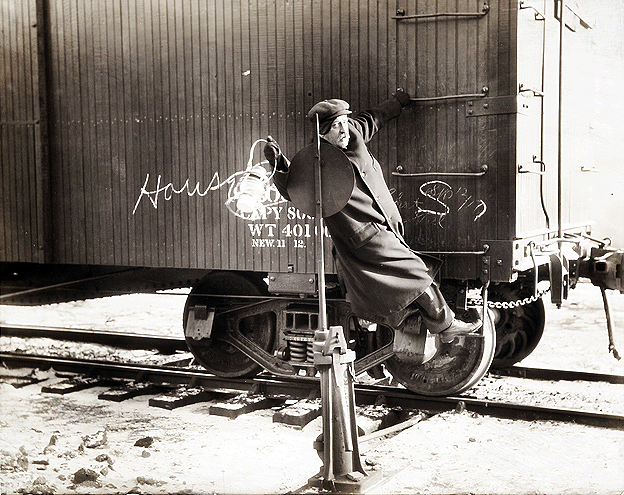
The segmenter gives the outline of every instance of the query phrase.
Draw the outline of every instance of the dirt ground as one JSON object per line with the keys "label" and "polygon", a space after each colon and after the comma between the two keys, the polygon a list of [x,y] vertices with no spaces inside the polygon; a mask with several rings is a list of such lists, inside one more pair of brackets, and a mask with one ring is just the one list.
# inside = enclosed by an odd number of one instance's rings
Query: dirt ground
{"label": "dirt ground", "polygon": [[[139,397],[119,403],[97,400],[101,387],[64,396],[42,393],[40,384],[18,389],[3,382],[0,386],[0,429],[1,493],[97,493],[106,494],[129,493],[283,493],[300,488],[322,465],[311,444],[321,431],[319,418],[302,429],[272,423],[272,410],[258,411],[233,420],[208,414],[209,403],[191,405],[171,411],[147,406],[148,397]],[[583,494],[624,494],[624,432],[555,422],[501,420],[473,414],[448,412],[429,418],[392,437],[368,442],[359,446],[366,464],[382,472],[382,482],[368,493]],[[548,327],[539,347],[522,365],[624,374],[624,364],[609,355],[600,292],[588,284],[580,284],[560,311],[547,304]],[[112,298],[33,308],[0,307],[0,319],[4,322],[75,326],[85,326],[95,321],[105,328],[181,335],[180,317],[184,296],[172,296],[165,301],[161,295]],[[616,345],[624,355],[624,295],[610,292]],[[152,445],[135,446],[137,440],[153,438]]]}

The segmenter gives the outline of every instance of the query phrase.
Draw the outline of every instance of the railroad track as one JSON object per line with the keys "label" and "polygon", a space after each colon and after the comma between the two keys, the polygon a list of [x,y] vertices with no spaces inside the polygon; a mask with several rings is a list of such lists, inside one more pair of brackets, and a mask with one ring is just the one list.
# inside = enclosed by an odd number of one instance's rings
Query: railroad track
{"label": "railroad track", "polygon": [[[47,338],[62,341],[97,344],[124,349],[154,349],[166,354],[171,354],[177,351],[188,351],[185,339],[181,338],[121,332],[97,331],[89,329],[37,326],[13,325],[0,324],[0,335],[8,337],[35,338]],[[490,373],[496,375],[541,380],[601,382],[616,384],[624,384],[624,376],[599,373],[524,367],[515,365],[511,367],[490,369]]]}
{"label": "railroad track", "polygon": [[[128,380],[159,385],[173,385],[191,387],[211,392],[250,393],[271,398],[305,399],[319,393],[319,380],[313,377],[286,378],[264,374],[248,379],[231,379],[217,377],[201,370],[180,369],[169,367],[28,355],[4,352],[0,356],[3,365],[10,368],[54,369],[58,372],[70,372],[100,379],[119,380]],[[388,386],[355,384],[356,404],[361,405],[370,405],[382,403],[391,408],[400,408],[410,410],[423,410],[433,414],[460,408],[478,414],[509,419],[560,421],[606,428],[624,429],[624,416],[572,409],[554,408],[478,399],[465,395],[446,397],[430,397],[420,396],[401,388]]]}

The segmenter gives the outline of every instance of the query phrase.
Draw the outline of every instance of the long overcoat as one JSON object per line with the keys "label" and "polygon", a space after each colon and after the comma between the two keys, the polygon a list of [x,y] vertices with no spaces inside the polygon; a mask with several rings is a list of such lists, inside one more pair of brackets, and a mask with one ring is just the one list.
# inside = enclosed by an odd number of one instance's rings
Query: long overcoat
{"label": "long overcoat", "polygon": [[[370,152],[366,145],[386,122],[401,115],[401,106],[397,99],[392,98],[371,109],[349,118],[350,142],[344,151],[353,166],[355,174],[355,187],[347,204],[341,211],[324,219],[334,245],[338,274],[346,288],[346,297],[357,316],[374,321],[392,320],[430,286],[433,281],[428,268],[420,256],[409,247],[403,237],[404,229],[400,213],[384,179],[380,165]],[[281,194],[288,199],[288,161],[280,157],[274,181]]]}

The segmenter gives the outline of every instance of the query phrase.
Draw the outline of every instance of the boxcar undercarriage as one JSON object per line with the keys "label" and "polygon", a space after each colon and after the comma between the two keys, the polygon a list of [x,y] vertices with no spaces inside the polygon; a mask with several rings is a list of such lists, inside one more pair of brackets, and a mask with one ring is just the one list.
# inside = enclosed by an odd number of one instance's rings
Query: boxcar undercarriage
{"label": "boxcar undercarriage", "polygon": [[[288,275],[251,272],[155,269],[145,268],[124,269],[81,266],[42,266],[25,264],[2,264],[2,302],[12,304],[38,304],[180,287],[191,287],[182,316],[186,341],[197,362],[216,375],[227,377],[250,377],[264,370],[280,375],[315,375],[312,346],[319,323],[319,306],[314,273],[288,281]],[[534,253],[535,268],[522,273],[511,283],[492,282],[485,291],[481,281],[463,282],[446,280],[440,285],[445,296],[461,318],[475,318],[482,310],[484,295],[488,308],[486,322],[479,336],[458,337],[452,343],[444,343],[426,330],[416,312],[407,315],[394,327],[359,319],[352,311],[335,276],[327,276],[327,311],[329,324],[342,326],[348,346],[356,352],[355,374],[366,372],[373,378],[382,379],[388,375],[414,392],[425,395],[447,395],[462,392],[473,386],[492,367],[508,367],[527,357],[538,345],[546,324],[543,298],[549,291],[552,303],[561,304],[580,277],[587,278],[603,291],[611,351],[617,356],[611,333],[611,322],[605,289],[624,291],[622,268],[624,251],[610,248],[603,244],[571,260],[549,248],[545,254]],[[580,251],[580,238],[569,236],[567,240],[576,239],[574,246]],[[548,263],[540,264],[539,258],[548,259]]]}
{"label": "boxcar undercarriage", "polygon": [[[282,375],[315,374],[309,349],[319,322],[319,301],[325,294],[330,325],[340,325],[357,357],[355,368],[380,380],[389,374],[415,392],[437,396],[460,392],[475,383],[492,366],[509,366],[522,360],[536,348],[545,328],[545,298],[560,306],[581,276],[602,290],[609,333],[611,326],[606,289],[623,290],[623,251],[590,237],[591,154],[587,135],[600,92],[591,87],[587,68],[577,55],[591,45],[591,24],[577,6],[560,0],[436,1],[383,2],[320,0],[234,1],[132,0],[104,3],[85,0],[25,0],[1,4],[0,48],[6,68],[0,68],[0,145],[2,201],[0,212],[0,304],[40,304],[181,287],[191,289],[182,317],[186,340],[197,361],[215,374],[246,377],[265,369]],[[403,220],[405,242],[414,250],[442,259],[438,283],[454,311],[464,319],[484,318],[482,334],[444,343],[423,328],[416,312],[394,324],[359,320],[347,303],[330,256],[316,245],[330,247],[330,237],[316,228],[314,217],[280,196],[255,145],[271,134],[290,158],[310,142],[312,130],[305,114],[317,102],[335,97],[347,100],[355,112],[367,110],[390,97],[400,87],[412,96],[401,114],[376,134],[369,144]],[[329,275],[319,283],[315,262],[326,261]],[[611,334],[610,350],[617,355]]]}

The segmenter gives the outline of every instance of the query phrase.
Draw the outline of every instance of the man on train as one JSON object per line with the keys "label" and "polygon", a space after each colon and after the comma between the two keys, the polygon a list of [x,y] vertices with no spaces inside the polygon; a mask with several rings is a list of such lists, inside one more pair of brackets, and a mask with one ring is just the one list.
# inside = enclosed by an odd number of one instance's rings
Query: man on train
{"label": "man on train", "polygon": [[[467,322],[457,319],[441,293],[423,257],[411,249],[403,238],[404,228],[400,213],[384,179],[380,165],[367,148],[367,144],[384,125],[402,113],[402,108],[410,104],[411,98],[407,93],[399,89],[392,97],[371,109],[353,116],[346,101],[339,99],[324,100],[313,106],[307,116],[315,125],[318,117],[320,139],[344,151],[353,167],[355,176],[355,186],[348,202],[338,213],[324,219],[333,242],[338,275],[346,290],[346,297],[357,317],[374,322],[398,321],[416,305],[430,334],[439,334],[442,341],[448,343],[458,336],[476,333],[482,325],[481,321]],[[273,179],[279,191],[286,199],[290,199],[286,188],[291,163],[282,153],[277,142],[270,137],[264,148],[265,158],[277,168]]]}

